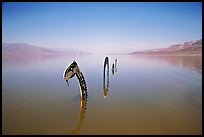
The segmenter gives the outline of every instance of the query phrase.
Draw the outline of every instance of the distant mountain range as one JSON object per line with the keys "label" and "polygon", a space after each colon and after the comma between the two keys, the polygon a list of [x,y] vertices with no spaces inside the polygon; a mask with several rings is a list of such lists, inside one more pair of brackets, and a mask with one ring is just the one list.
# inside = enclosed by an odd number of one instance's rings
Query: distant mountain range
{"label": "distant mountain range", "polygon": [[161,48],[148,50],[142,51],[137,51],[129,54],[138,55],[202,55],[202,39],[199,40],[189,41],[182,44],[178,44],[170,46],[166,48]]}
{"label": "distant mountain range", "polygon": [[[18,57],[16,56],[21,56],[25,57],[30,56],[44,56],[65,55],[88,55],[92,53],[90,53],[78,50],[73,49],[57,48],[50,48],[40,47],[23,43],[2,43],[2,51],[3,57],[13,56]],[[199,40],[189,41],[182,44],[178,44],[170,46],[166,48],[150,49],[152,50],[138,51],[127,54],[136,55],[200,55],[198,56],[202,55],[202,39]],[[119,53],[117,54],[122,55],[121,53],[119,54]],[[113,53],[111,54],[115,54],[117,53]]]}
{"label": "distant mountain range", "polygon": [[54,48],[50,48],[40,47],[23,43],[2,43],[2,52],[3,56],[44,56],[61,55],[80,55],[91,54],[89,53],[77,50],[71,49]]}

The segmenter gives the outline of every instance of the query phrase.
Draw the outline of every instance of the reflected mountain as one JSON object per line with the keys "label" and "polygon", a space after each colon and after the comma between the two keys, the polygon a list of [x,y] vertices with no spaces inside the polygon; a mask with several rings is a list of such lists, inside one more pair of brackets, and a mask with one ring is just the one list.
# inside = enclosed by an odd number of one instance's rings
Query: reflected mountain
{"label": "reflected mountain", "polygon": [[175,65],[173,66],[191,69],[196,71],[202,74],[202,56],[153,56],[155,57],[151,57],[151,58],[160,60],[170,64],[171,65]]}
{"label": "reflected mountain", "polygon": [[141,56],[133,55],[134,58],[140,58],[142,59],[146,58],[150,59],[149,58],[153,61],[154,60],[156,61],[168,63],[170,65],[177,66],[175,67],[185,68],[197,71],[198,72],[201,74],[202,74],[202,56]]}
{"label": "reflected mountain", "polygon": [[172,65],[175,65],[177,67],[182,67],[198,71],[200,73],[202,73],[202,56],[166,56],[164,57],[156,57],[160,60],[166,61],[167,62]]}

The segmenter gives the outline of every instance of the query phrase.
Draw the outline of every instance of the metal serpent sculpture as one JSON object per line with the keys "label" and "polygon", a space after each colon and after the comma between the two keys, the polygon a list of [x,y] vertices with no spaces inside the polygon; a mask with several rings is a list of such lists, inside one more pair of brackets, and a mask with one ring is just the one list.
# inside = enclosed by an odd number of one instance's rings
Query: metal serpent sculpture
{"label": "metal serpent sculpture", "polygon": [[85,79],[82,72],[81,72],[79,67],[77,63],[74,61],[73,62],[69,67],[67,67],[64,71],[63,75],[64,81],[65,79],[68,84],[68,80],[72,78],[76,75],[78,80],[78,82],[80,89],[80,97],[84,99],[88,96],[87,88]]}
{"label": "metal serpent sculpture", "polygon": [[[104,66],[103,77],[103,86],[104,94],[104,98],[106,98],[108,93],[109,83],[109,61],[108,57],[106,57],[104,62]],[[105,71],[106,73],[106,65],[107,67],[107,83],[105,82],[106,78]]]}
{"label": "metal serpent sculpture", "polygon": [[114,75],[115,70],[114,63],[112,65],[112,75]]}
{"label": "metal serpent sculpture", "polygon": [[116,74],[114,73],[117,72],[117,59],[115,59],[115,63],[112,64],[112,75]]}
{"label": "metal serpent sculpture", "polygon": [[115,59],[115,72],[117,72],[117,59]]}

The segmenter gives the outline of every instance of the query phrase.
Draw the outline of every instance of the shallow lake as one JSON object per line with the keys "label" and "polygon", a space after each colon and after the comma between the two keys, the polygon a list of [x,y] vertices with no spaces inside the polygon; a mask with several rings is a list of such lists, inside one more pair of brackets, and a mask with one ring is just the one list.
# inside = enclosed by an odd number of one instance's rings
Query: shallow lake
{"label": "shallow lake", "polygon": [[[74,56],[30,59],[28,58],[14,59],[3,59],[2,66],[2,130],[3,134],[202,134],[202,57],[179,57],[165,56],[161,57],[155,56],[112,55],[102,55],[98,56],[94,55]],[[75,59],[84,75],[87,84],[88,92],[88,96],[87,100],[80,100],[80,95],[77,77],[70,78],[68,86],[63,77],[64,69],[73,62]],[[106,56],[109,57],[109,74],[104,78],[104,61]],[[115,61],[117,59],[114,69],[112,71],[112,65]]]}

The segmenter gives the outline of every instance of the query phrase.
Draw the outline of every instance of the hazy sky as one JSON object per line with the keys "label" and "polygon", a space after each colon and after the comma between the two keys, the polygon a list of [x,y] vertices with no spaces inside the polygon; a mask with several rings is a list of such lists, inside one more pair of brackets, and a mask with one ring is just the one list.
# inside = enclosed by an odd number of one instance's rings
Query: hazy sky
{"label": "hazy sky", "polygon": [[64,3],[41,3],[43,2],[35,3],[23,3],[17,2],[19,3],[2,3],[2,38],[3,42],[14,43],[18,42],[31,44],[39,46],[50,47],[63,47],[99,53],[128,52],[164,47],[178,43],[182,43],[186,41],[201,39],[202,37],[202,2],[187,3],[169,2],[160,3],[156,2],[152,3],[144,2],[146,3],[138,2],[128,3],[124,2],[118,3],[115,2],[111,3],[103,3],[99,2],[95,3],[84,2],[78,3],[70,3],[72,2]]}

